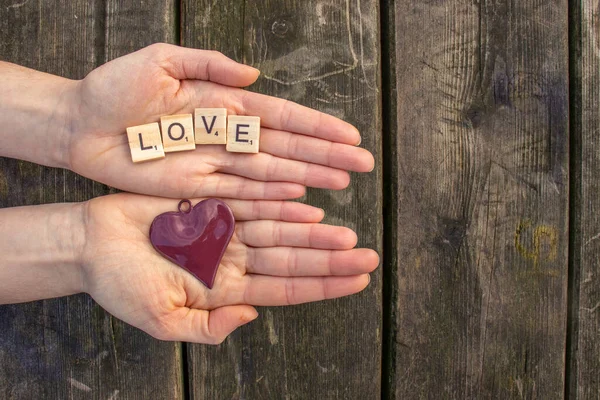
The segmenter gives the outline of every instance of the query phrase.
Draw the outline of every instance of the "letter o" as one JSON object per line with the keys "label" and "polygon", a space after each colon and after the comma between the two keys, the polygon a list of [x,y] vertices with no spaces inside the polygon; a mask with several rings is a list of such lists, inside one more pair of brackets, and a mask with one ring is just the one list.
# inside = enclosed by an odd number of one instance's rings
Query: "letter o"
{"label": "letter o", "polygon": [[[175,122],[175,123],[170,124],[168,130],[168,135],[171,140],[177,141],[182,139],[185,135],[185,130],[182,124],[180,123]],[[173,136],[171,133],[171,131],[174,126],[178,126],[181,130],[181,135],[177,137],[173,137]]]}

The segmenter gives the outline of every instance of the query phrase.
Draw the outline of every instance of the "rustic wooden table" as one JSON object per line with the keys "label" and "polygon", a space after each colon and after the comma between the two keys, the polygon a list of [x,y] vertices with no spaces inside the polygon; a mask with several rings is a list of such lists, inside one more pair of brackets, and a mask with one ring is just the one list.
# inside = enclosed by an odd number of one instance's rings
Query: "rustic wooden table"
{"label": "rustic wooden table", "polygon": [[[363,146],[374,153],[378,167],[370,174],[354,175],[352,185],[345,192],[310,191],[304,201],[327,209],[327,222],[349,226],[358,232],[361,246],[377,249],[385,258],[365,293],[340,300],[285,308],[261,308],[259,320],[239,330],[219,347],[161,342],[111,317],[86,295],[0,308],[0,399],[251,399],[500,398],[579,399],[598,398],[600,387],[600,286],[595,287],[600,273],[600,120],[600,9],[596,0],[483,0],[303,0],[145,0],[1,0],[0,5],[0,59],[72,78],[81,78],[98,65],[157,41],[219,51],[262,69],[262,78],[250,90],[276,95],[331,113],[356,125],[363,133]],[[111,189],[68,172],[0,158],[0,207],[81,200],[110,193]]]}

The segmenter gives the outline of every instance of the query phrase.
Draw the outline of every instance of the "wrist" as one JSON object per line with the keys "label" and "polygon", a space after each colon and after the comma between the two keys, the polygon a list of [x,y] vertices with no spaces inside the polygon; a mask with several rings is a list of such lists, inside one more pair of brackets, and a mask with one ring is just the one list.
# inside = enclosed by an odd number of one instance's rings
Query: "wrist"
{"label": "wrist", "polygon": [[0,235],[3,239],[0,243],[0,304],[22,302],[57,297],[79,293],[85,291],[83,268],[83,250],[85,246],[85,203],[72,203],[70,204],[54,204],[0,209]]}
{"label": "wrist", "polygon": [[83,292],[87,292],[87,286],[85,269],[86,263],[85,253],[87,240],[87,215],[89,202],[74,203],[71,204],[70,221],[68,222],[69,228],[69,241],[71,245],[72,260],[70,264],[70,274],[73,278],[72,283],[74,289],[78,293]]}
{"label": "wrist", "polygon": [[78,203],[53,204],[42,206],[48,208],[45,230],[48,244],[41,248],[47,248],[48,266],[53,265],[52,269],[56,271],[57,277],[62,283],[62,291],[66,294],[73,294],[85,292],[86,286],[84,276],[84,251],[86,240],[86,202]]}
{"label": "wrist", "polygon": [[0,155],[33,162],[53,167],[69,168],[69,150],[78,104],[78,81],[71,80],[0,61],[0,74],[4,77],[0,82],[0,89],[4,95],[0,100]]}
{"label": "wrist", "polygon": [[53,142],[46,144],[48,149],[52,149],[48,154],[51,166],[67,169],[71,169],[71,146],[79,121],[79,81],[71,80],[59,77],[60,81],[57,91],[56,100],[52,118],[48,125],[55,133],[48,139]]}

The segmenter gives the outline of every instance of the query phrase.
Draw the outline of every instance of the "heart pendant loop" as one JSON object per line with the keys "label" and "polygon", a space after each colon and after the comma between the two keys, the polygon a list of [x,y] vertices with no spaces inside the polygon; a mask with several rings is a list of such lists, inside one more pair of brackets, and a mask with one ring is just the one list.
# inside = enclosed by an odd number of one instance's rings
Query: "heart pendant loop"
{"label": "heart pendant loop", "polygon": [[[179,212],[187,214],[191,212],[192,208],[191,201],[187,199],[186,199],[179,201],[178,208]],[[183,208],[184,204],[187,204],[187,207]]]}

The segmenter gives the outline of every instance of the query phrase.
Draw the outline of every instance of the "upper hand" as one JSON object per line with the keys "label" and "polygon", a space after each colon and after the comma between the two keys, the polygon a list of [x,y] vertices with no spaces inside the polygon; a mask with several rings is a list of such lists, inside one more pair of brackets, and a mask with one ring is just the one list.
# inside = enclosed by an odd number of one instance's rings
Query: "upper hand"
{"label": "upper hand", "polygon": [[[336,118],[288,101],[242,90],[258,78],[259,72],[253,68],[237,63],[218,52],[198,50],[163,44],[156,44],[110,62],[93,71],[77,85],[77,103],[69,148],[69,167],[77,173],[126,191],[179,198],[204,196],[255,199],[281,199],[299,197],[304,193],[304,186],[333,189],[344,189],[349,183],[348,171],[365,172],[372,170],[375,161],[369,152],[356,146],[360,141],[360,135],[354,127]],[[223,145],[200,145],[193,151],[167,154],[165,159],[139,164],[132,164],[126,132],[127,127],[158,121],[161,116],[191,112],[198,107],[227,108],[230,114],[260,116],[262,124],[259,155],[228,153]]]}
{"label": "upper hand", "polygon": [[377,267],[379,260],[375,252],[368,249],[353,249],[356,244],[356,234],[348,228],[318,224],[324,215],[319,209],[296,202],[227,200],[237,220],[235,232],[218,269],[213,288],[209,290],[191,274],[162,257],[152,246],[148,237],[150,225],[157,214],[176,209],[177,201],[131,194],[120,194],[95,198],[87,203],[85,245],[83,252],[83,289],[110,313],[160,339],[218,344],[236,328],[256,318],[255,306],[277,306],[316,301],[348,295],[364,289],[369,282],[368,273]]}

